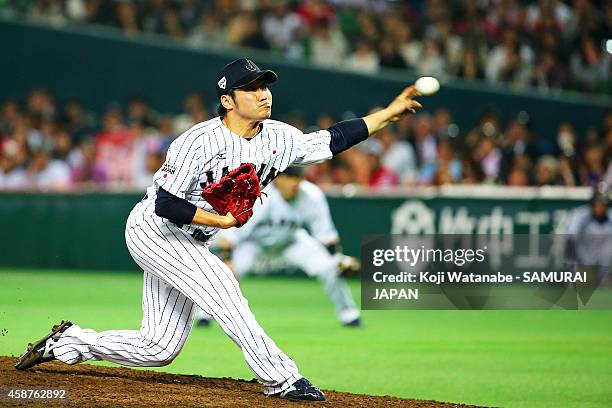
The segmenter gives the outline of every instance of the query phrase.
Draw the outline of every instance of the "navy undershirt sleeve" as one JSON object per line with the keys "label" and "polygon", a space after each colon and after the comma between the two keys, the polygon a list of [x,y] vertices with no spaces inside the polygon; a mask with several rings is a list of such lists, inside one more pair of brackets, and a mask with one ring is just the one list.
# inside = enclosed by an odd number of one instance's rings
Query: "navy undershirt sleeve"
{"label": "navy undershirt sleeve", "polygon": [[367,139],[369,135],[368,129],[365,122],[362,118],[349,120],[336,123],[327,129],[331,134],[330,149],[333,155],[338,154],[359,143]]}
{"label": "navy undershirt sleeve", "polygon": [[155,203],[155,214],[172,222],[180,226],[191,223],[196,213],[197,207],[193,204],[172,194],[160,187],[159,187]]}

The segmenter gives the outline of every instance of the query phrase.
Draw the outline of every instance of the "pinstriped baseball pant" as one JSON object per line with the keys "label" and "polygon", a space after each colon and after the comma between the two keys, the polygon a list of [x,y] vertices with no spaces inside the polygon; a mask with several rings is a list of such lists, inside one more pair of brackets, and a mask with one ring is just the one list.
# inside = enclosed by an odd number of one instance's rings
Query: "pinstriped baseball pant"
{"label": "pinstriped baseball pant", "polygon": [[67,329],[53,346],[55,358],[69,364],[90,360],[103,360],[130,366],[161,366],[169,364],[179,353],[191,331],[196,305],[215,318],[224,331],[241,349],[247,364],[264,385],[264,393],[268,395],[279,393],[290,386],[301,377],[293,360],[282,352],[257,322],[248,305],[231,270],[204,246],[183,231],[141,216],[138,225],[133,222],[134,210],[126,228],[126,242],[132,257],[144,271],[143,300],[143,318],[140,330],[112,330],[99,333],[89,329],[82,329],[76,325]]}

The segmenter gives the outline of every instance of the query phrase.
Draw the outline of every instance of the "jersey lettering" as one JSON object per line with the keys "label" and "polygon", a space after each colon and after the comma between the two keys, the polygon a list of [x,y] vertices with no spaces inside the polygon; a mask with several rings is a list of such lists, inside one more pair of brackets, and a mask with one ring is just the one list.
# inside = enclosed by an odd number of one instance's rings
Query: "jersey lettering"
{"label": "jersey lettering", "polygon": [[263,188],[264,187],[266,186],[275,179],[278,175],[278,170],[274,167],[273,166],[265,179],[265,180],[261,183]]}
{"label": "jersey lettering", "polygon": [[204,188],[209,184],[215,183],[214,182],[214,177],[213,179],[214,174],[213,171],[209,170],[205,172],[207,179],[207,181],[206,182],[202,182],[201,181],[200,186],[202,189]]}

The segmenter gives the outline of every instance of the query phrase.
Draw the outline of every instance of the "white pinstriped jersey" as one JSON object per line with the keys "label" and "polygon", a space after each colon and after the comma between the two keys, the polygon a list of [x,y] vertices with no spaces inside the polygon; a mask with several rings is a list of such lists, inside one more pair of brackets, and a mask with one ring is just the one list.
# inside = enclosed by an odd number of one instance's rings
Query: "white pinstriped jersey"
{"label": "white pinstriped jersey", "polygon": [[254,208],[254,214],[246,225],[239,229],[233,228],[222,232],[222,236],[235,246],[242,242],[247,241],[256,243],[262,247],[271,247],[290,246],[294,241],[296,232],[301,229],[306,228],[310,234],[321,243],[326,244],[336,241],[338,237],[338,233],[333,223],[327,201],[324,194],[319,187],[307,181],[301,181],[297,195],[294,199],[289,201],[285,200],[277,189],[272,184],[266,190],[268,195],[262,203],[257,203]]}
{"label": "white pinstriped jersey", "polygon": [[[210,183],[218,182],[225,174],[245,163],[251,163],[255,166],[262,188],[269,184],[277,175],[291,165],[302,165],[313,163],[331,158],[330,143],[331,135],[327,130],[321,130],[307,134],[288,124],[273,120],[265,120],[259,133],[251,139],[246,139],[231,132],[219,117],[197,124],[182,134],[170,145],[164,165],[154,174],[153,185],[148,188],[146,201],[141,212],[142,218],[138,216],[134,222],[146,222],[149,216],[157,223],[175,224],[154,214],[156,193],[160,186],[174,195],[187,200],[203,210],[214,212],[201,195],[203,188]],[[183,230],[190,233],[200,228],[206,235],[217,233],[218,228],[193,225],[183,226]]]}

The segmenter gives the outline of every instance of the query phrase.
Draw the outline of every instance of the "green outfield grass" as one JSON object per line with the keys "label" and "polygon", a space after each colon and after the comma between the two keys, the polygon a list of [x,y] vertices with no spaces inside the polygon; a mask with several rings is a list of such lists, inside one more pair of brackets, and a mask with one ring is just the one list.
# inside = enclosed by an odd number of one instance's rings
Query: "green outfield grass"
{"label": "green outfield grass", "polygon": [[[388,311],[364,312],[365,329],[346,329],[339,326],[332,309],[317,281],[291,278],[249,278],[242,282],[243,290],[258,320],[282,349],[295,359],[304,375],[323,388],[362,393],[509,407],[612,407],[612,311]],[[41,336],[60,319],[69,318],[82,326],[99,330],[139,327],[142,276],[138,273],[0,270],[0,329],[7,330],[0,338],[0,355],[18,355],[29,341]],[[216,325],[208,329],[195,328],[182,353],[172,364],[158,370],[217,377],[252,378],[239,350]],[[358,297],[358,282],[352,282],[352,288]]]}

